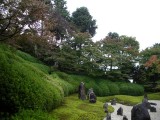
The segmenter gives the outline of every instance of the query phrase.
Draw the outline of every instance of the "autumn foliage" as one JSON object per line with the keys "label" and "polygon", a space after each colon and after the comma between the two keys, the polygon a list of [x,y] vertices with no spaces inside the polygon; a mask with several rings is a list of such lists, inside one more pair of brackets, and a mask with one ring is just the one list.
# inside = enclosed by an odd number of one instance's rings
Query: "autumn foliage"
{"label": "autumn foliage", "polygon": [[157,57],[157,55],[152,55],[148,61],[144,64],[146,67],[151,67],[153,63],[155,64],[160,62],[159,61]]}

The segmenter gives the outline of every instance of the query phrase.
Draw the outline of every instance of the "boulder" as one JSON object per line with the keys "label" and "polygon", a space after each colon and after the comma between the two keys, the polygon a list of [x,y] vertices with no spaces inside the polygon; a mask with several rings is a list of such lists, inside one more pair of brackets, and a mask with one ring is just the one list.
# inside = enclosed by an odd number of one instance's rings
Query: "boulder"
{"label": "boulder", "polygon": [[131,111],[131,120],[151,120],[148,110],[148,108],[150,105],[147,99],[144,99],[142,103],[140,104],[138,104],[134,106],[133,107]]}

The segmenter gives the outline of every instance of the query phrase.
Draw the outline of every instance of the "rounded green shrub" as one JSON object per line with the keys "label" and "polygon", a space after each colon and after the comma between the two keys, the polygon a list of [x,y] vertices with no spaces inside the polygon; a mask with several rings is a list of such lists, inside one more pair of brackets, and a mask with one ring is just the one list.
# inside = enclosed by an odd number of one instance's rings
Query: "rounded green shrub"
{"label": "rounded green shrub", "polygon": [[55,82],[49,80],[49,76],[48,78],[45,73],[37,68],[30,62],[26,61],[19,57],[15,54],[8,50],[6,51],[0,48],[0,100],[0,112],[3,114],[7,113],[12,114],[19,111],[21,109],[34,109],[32,110],[40,109],[46,111],[50,111],[54,108],[58,106],[62,103],[64,97],[64,93],[62,87]]}

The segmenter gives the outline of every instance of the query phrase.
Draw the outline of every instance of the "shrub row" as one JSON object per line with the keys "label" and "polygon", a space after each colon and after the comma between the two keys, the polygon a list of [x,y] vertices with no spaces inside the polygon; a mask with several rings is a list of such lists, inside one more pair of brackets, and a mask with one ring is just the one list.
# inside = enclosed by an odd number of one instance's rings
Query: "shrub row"
{"label": "shrub row", "polygon": [[86,89],[86,93],[89,88],[93,88],[95,93],[97,94],[95,95],[102,96],[117,95],[121,94],[126,95],[132,95],[134,96],[139,95],[143,95],[144,91],[144,90],[143,86],[136,84],[132,83],[118,82],[112,82],[108,80],[100,79],[96,79],[85,76],[73,75],[68,75],[64,73],[57,73],[61,79],[65,80],[63,81],[68,81],[69,83],[74,85],[74,86],[78,88],[78,86],[82,80],[85,84]]}

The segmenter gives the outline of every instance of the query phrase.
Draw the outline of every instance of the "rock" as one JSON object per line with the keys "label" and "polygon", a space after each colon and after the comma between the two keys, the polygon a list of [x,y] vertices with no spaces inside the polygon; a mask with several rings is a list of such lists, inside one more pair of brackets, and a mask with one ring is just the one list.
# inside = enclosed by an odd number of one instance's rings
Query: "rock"
{"label": "rock", "polygon": [[111,114],[109,113],[107,113],[106,118],[106,120],[111,120]]}
{"label": "rock", "polygon": [[123,118],[123,120],[128,120],[127,116],[124,115]]}
{"label": "rock", "polygon": [[89,95],[89,102],[92,103],[96,103],[96,96],[94,92],[91,92]]}
{"label": "rock", "polygon": [[93,92],[94,92],[93,89],[94,88],[90,88],[87,93],[87,99],[89,99],[89,94]]}
{"label": "rock", "polygon": [[148,110],[149,105],[150,105],[147,99],[144,99],[142,103],[140,104],[138,104],[134,106],[133,107],[131,111],[131,120],[151,120]]}
{"label": "rock", "polygon": [[116,99],[115,98],[111,101],[111,105],[116,105]]}
{"label": "rock", "polygon": [[103,105],[104,111],[104,112],[108,113],[108,103],[107,102]]}
{"label": "rock", "polygon": [[150,112],[157,112],[155,107],[151,106],[150,108]]}
{"label": "rock", "polygon": [[123,108],[121,106],[117,111],[117,115],[119,115],[123,116]]}

